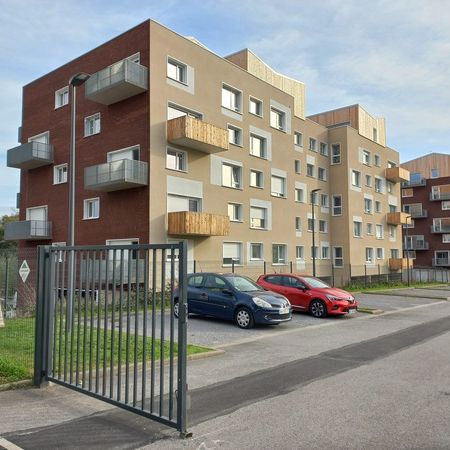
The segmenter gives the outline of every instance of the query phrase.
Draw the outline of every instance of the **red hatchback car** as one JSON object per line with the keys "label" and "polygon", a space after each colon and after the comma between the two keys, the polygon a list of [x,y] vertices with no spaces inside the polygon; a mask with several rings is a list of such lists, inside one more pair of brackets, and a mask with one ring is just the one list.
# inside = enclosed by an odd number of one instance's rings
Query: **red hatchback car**
{"label": "red hatchback car", "polygon": [[266,274],[260,276],[257,281],[260,286],[283,295],[290,301],[293,310],[302,311],[306,311],[315,317],[322,318],[328,315],[339,315],[352,314],[357,311],[358,302],[351,294],[343,290],[331,287],[319,279],[310,276],[291,274]]}

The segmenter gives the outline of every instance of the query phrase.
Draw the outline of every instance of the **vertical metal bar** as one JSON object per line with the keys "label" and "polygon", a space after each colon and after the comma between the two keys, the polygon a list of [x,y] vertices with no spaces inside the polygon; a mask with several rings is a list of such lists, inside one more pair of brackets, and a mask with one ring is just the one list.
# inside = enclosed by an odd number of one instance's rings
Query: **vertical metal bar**
{"label": "vertical metal bar", "polygon": [[[56,290],[56,295],[54,304],[52,309],[53,315],[53,341],[52,346],[53,350],[52,367],[52,372],[53,376],[56,376],[56,372],[57,357],[55,356],[59,354],[59,349],[57,349],[58,339],[57,340],[58,334],[58,309],[64,293],[61,289],[59,284],[60,272],[60,268],[59,264],[56,264],[56,270],[54,282],[55,283],[51,288]],[[52,260],[55,255],[51,254]]]}
{"label": "vertical metal bar", "polygon": [[147,355],[146,351],[147,347],[147,326],[148,304],[148,268],[149,270],[148,261],[148,250],[144,250],[144,292],[143,299],[144,303],[143,320],[143,343],[142,366],[142,395],[141,393],[142,399],[141,409],[145,411],[146,385],[146,363]]}
{"label": "vertical metal bar", "polygon": [[[103,363],[102,368],[103,366],[102,387],[102,395],[105,396],[106,394],[107,369],[108,339],[108,304],[109,298],[108,294],[109,292],[108,287],[105,292],[105,305],[103,317],[104,322],[103,325]],[[109,271],[110,251],[107,251],[107,256],[106,279],[108,280]],[[116,286],[112,285],[113,292]],[[114,260],[113,263],[114,266]]]}
{"label": "vertical metal bar", "polygon": [[175,279],[174,280],[175,264],[175,251],[176,247],[172,247],[171,250],[170,282],[170,344],[169,355],[170,359],[169,370],[169,420],[172,420],[173,416],[173,411],[174,371],[174,307],[174,300],[173,296]]}
{"label": "vertical metal bar", "polygon": [[84,252],[80,252],[80,265],[79,274],[80,272],[79,286],[77,298],[77,308],[78,312],[77,316],[77,338],[76,361],[76,385],[79,386],[80,384],[79,376],[80,372],[80,357],[81,335],[81,311],[82,307],[81,300],[82,282],[83,276],[83,260]]}
{"label": "vertical metal bar", "polygon": [[[232,268],[232,272],[234,275],[235,269],[235,264],[234,259],[231,260]],[[164,250],[163,251],[164,253]]]}
{"label": "vertical metal bar", "polygon": [[124,251],[122,248],[120,251],[120,282],[119,305],[119,320],[118,353],[118,364],[117,397],[118,401],[122,400],[121,399],[122,379],[122,370],[121,366],[122,360],[122,340],[123,318],[123,305],[124,291],[123,287],[124,255]]}
{"label": "vertical metal bar", "polygon": [[91,265],[90,282],[87,288],[85,295],[89,295],[90,299],[90,328],[89,357],[89,391],[92,391],[93,365],[93,355],[94,333],[94,285],[95,275],[94,271],[96,259],[96,250],[92,254]]}
{"label": "vertical metal bar", "polygon": [[156,290],[157,268],[157,253],[156,249],[153,249],[152,254],[152,319],[152,330],[151,337],[152,335],[151,346],[151,376],[150,399],[150,412],[153,413],[154,409],[154,401],[155,379],[155,356],[156,350],[155,346],[156,326]]}
{"label": "vertical metal bar", "polygon": [[[68,348],[68,341],[69,343],[68,337],[71,330],[71,315],[69,310],[69,306],[71,307],[72,302],[68,302],[66,298],[66,306],[65,304],[66,311],[64,319],[64,325],[65,323],[64,330],[64,372],[63,379],[65,383],[67,380],[67,370]],[[62,274],[63,285],[64,287],[65,277],[65,264],[63,261],[63,276]],[[59,252],[53,252],[58,260],[60,255]],[[68,273],[68,277],[72,276],[74,275]],[[73,266],[68,269],[73,270]],[[61,308],[64,306],[61,302]],[[60,326],[62,327],[63,325],[61,322]]]}
{"label": "vertical metal bar", "polygon": [[180,242],[179,271],[179,309],[178,332],[178,388],[177,417],[177,423],[178,429],[182,435],[187,435],[187,373],[186,369],[187,361],[187,242]]}
{"label": "vertical metal bar", "polygon": [[[70,365],[69,372],[70,370],[69,379],[69,383],[73,385],[73,373],[74,367],[73,369],[74,351],[74,338],[75,330],[74,332],[75,320],[75,300],[70,305],[71,311],[70,318],[71,322],[70,331]],[[74,264],[72,269],[74,272],[73,274],[74,286],[76,285],[77,265],[77,256],[78,252],[75,252],[74,257]],[[63,255],[63,261],[66,261],[67,257],[67,251],[64,249],[60,255]]]}
{"label": "vertical metal bar", "polygon": [[134,326],[135,330],[134,337],[134,360],[133,377],[134,375],[133,384],[133,407],[136,407],[137,390],[138,376],[138,353],[139,331],[139,276],[139,272],[138,268],[139,264],[139,250],[136,250],[135,255],[136,255],[135,282],[135,311]]}
{"label": "vertical metal bar", "polygon": [[[63,354],[62,356],[63,340],[62,342],[63,336],[63,321],[63,303],[64,295],[61,295],[59,303],[59,321],[58,326],[59,330],[58,347],[58,374],[57,378],[60,379],[61,377],[61,369]],[[60,292],[63,293],[64,289],[65,264],[62,267],[62,273],[60,277]]]}
{"label": "vertical metal bar", "polygon": [[165,356],[164,352],[165,336],[165,289],[166,267],[166,249],[163,247],[162,252],[161,261],[161,304],[160,327],[160,381],[159,404],[159,415],[162,417],[164,414],[164,406],[163,402],[164,398],[164,362]]}
{"label": "vertical metal bar", "polygon": [[131,278],[131,266],[130,262],[131,258],[131,252],[128,248],[128,257],[127,262],[128,266],[127,275],[128,276],[127,283],[127,307],[126,312],[127,316],[126,331],[126,356],[125,379],[125,403],[128,404],[129,400],[129,361],[130,339],[130,310],[131,294],[130,290]]}
{"label": "vertical metal bar", "polygon": [[5,292],[4,296],[5,302],[5,312],[6,310],[6,306],[8,298],[9,286],[9,255],[6,255],[5,266]]}
{"label": "vertical metal bar", "polygon": [[290,273],[293,273],[293,263],[294,262],[290,261]]}
{"label": "vertical metal bar", "polygon": [[196,260],[194,260],[193,263],[193,271],[195,274],[196,270]]}
{"label": "vertical metal bar", "polygon": [[81,293],[84,292],[84,311],[83,310],[84,315],[83,320],[83,339],[82,362],[82,374],[83,372],[82,386],[83,390],[86,386],[86,366],[87,360],[86,362],[87,352],[87,318],[88,314],[87,295],[88,271],[89,262],[90,258],[90,253],[88,250],[86,253],[85,268],[84,287],[84,291],[81,288]]}
{"label": "vertical metal bar", "polygon": [[[101,332],[101,300],[100,295],[102,284],[102,264],[104,260],[107,266],[107,261],[105,258],[105,252],[101,251],[99,254],[98,269],[98,282],[97,287],[98,287],[97,310],[97,326],[96,349],[96,371],[95,392],[98,393],[99,392],[100,362],[100,354]],[[105,273],[105,279],[104,298],[106,298],[106,292],[108,288],[108,279]],[[105,309],[107,306],[105,301],[105,303]]]}
{"label": "vertical metal bar", "polygon": [[332,285],[334,288],[335,284],[335,276],[334,265],[332,261],[331,265],[332,277]]}
{"label": "vertical metal bar", "polygon": [[116,282],[116,249],[114,249],[113,252],[112,282],[113,288],[111,296],[111,312],[112,310],[111,319],[111,348],[110,359],[111,357],[110,366],[110,398],[113,398],[114,394],[114,376],[115,354],[115,325],[116,289],[115,290]]}
{"label": "vertical metal bar", "polygon": [[266,262],[264,259],[263,266],[263,273],[266,274],[267,273],[266,268]]}

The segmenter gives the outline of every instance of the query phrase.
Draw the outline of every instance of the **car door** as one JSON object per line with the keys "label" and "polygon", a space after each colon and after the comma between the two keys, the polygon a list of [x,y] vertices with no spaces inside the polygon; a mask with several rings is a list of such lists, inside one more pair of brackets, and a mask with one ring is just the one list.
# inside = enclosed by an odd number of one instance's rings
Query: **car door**
{"label": "car door", "polygon": [[307,310],[309,306],[310,296],[305,284],[299,279],[293,276],[283,276],[283,284],[286,290],[286,294],[284,294],[290,301],[293,306],[297,309],[303,310]]}
{"label": "car door", "polygon": [[188,309],[190,313],[202,314],[203,306],[204,301],[208,294],[203,290],[203,286],[206,276],[202,275],[193,275],[188,278],[188,287],[187,291],[188,303]]}
{"label": "car door", "polygon": [[264,283],[265,288],[281,294],[284,295],[285,290],[286,291],[285,287],[282,282],[283,278],[281,275],[269,275],[264,278],[265,285]]}
{"label": "car door", "polygon": [[208,315],[214,316],[220,318],[228,319],[233,317],[234,303],[234,296],[230,287],[223,278],[217,275],[208,275],[204,285],[204,291],[207,292],[208,298],[204,305],[207,306],[208,311]]}

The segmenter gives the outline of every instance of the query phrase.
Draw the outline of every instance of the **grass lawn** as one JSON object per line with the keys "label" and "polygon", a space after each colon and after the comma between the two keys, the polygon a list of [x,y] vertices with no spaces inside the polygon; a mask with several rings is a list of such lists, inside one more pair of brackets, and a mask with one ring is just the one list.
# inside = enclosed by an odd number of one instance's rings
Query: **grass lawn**
{"label": "grass lawn", "polygon": [[[74,369],[78,352],[79,369],[82,369],[83,360],[87,371],[91,360],[92,369],[96,368],[97,353],[99,357],[99,368],[103,369],[103,362],[106,358],[106,367],[109,368],[112,360],[114,365],[118,365],[119,357],[123,368],[128,353],[129,365],[134,363],[135,344],[137,348],[137,362],[143,362],[144,347],[146,352],[146,360],[150,360],[152,351],[152,339],[147,337],[145,343],[142,336],[138,336],[136,341],[134,334],[130,334],[127,345],[124,323],[122,338],[122,346],[120,356],[118,351],[119,331],[112,333],[110,329],[106,334],[106,343],[104,329],[99,329],[74,325],[72,332],[68,334],[66,343],[66,334],[57,327],[52,339],[55,343],[54,354],[56,358],[56,371],[64,371],[64,352],[67,344],[67,369],[69,370],[71,355]],[[8,319],[4,328],[0,328],[0,384],[32,378],[34,359],[34,319],[30,318]],[[187,351],[188,355],[207,352],[212,349],[193,345],[188,345]],[[155,339],[153,344],[156,361],[161,358],[161,343],[160,339]],[[165,340],[163,350],[163,359],[169,358],[170,352],[170,343]],[[174,342],[174,354],[177,355],[177,346]],[[114,339],[114,352],[111,351]]]}
{"label": "grass lawn", "polygon": [[423,283],[412,283],[408,287],[407,283],[399,282],[387,282],[385,283],[377,283],[369,284],[365,287],[364,283],[352,284],[344,286],[343,289],[352,292],[362,292],[360,291],[368,292],[381,290],[382,291],[391,289],[408,288],[431,288],[434,286],[440,286],[447,285],[444,283],[435,282]]}

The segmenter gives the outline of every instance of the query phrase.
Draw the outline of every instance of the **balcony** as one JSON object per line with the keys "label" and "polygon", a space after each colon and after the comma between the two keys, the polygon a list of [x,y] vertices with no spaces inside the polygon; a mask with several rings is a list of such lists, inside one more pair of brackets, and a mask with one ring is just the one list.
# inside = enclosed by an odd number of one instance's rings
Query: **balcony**
{"label": "balcony", "polygon": [[201,120],[188,116],[183,116],[167,121],[167,138],[168,142],[193,149],[210,154],[229,150],[228,134],[227,130],[205,122]]}
{"label": "balcony", "polygon": [[390,181],[395,183],[409,181],[410,175],[409,171],[401,167],[395,166],[397,167],[393,167],[387,168],[385,170],[385,178]]}
{"label": "balcony", "polygon": [[126,159],[115,161],[85,168],[84,177],[84,189],[107,192],[129,189],[148,185],[148,164],[142,161]]}
{"label": "balcony", "polygon": [[428,218],[428,211],[425,209],[410,209],[409,214],[410,214],[412,219]]}
{"label": "balcony", "polygon": [[434,233],[450,233],[450,219],[445,219],[443,220],[434,222],[431,226],[431,232]]}
{"label": "balcony", "polygon": [[[389,261],[389,269],[392,270],[400,270],[406,268],[407,268],[408,263],[408,259],[406,258],[390,258]],[[413,265],[413,261],[410,257],[409,262],[409,266],[412,267]]]}
{"label": "balcony", "polygon": [[439,191],[432,191],[430,194],[430,199],[431,201],[450,200],[450,191],[449,187],[446,186],[446,188]]}
{"label": "balcony", "polygon": [[413,241],[409,243],[410,244],[406,246],[409,250],[419,251],[422,250],[429,250],[429,243],[425,241],[419,240],[415,241]]}
{"label": "balcony", "polygon": [[433,267],[441,267],[450,266],[450,259],[448,258],[434,258],[433,257],[432,262]]}
{"label": "balcony", "polygon": [[201,212],[180,211],[168,213],[168,235],[211,236],[228,236],[230,232],[230,225],[229,216]]}
{"label": "balcony", "polygon": [[404,181],[402,182],[402,186],[403,188],[414,187],[426,186],[426,181],[425,177],[420,179]]}
{"label": "balcony", "polygon": [[397,225],[406,224],[407,222],[408,214],[407,214],[403,212],[394,212],[390,213],[387,213],[387,224],[393,225]]}
{"label": "balcony", "polygon": [[7,153],[7,166],[9,167],[21,169],[34,169],[43,166],[53,164],[53,146],[49,144],[33,141],[29,142],[8,150]]}
{"label": "balcony", "polygon": [[142,93],[148,90],[148,72],[147,68],[137,63],[124,59],[92,75],[85,83],[85,96],[90,100],[106,105],[110,105]]}
{"label": "balcony", "polygon": [[5,226],[5,240],[47,240],[52,239],[52,222],[41,220],[27,220],[25,221],[19,221],[7,223]]}

